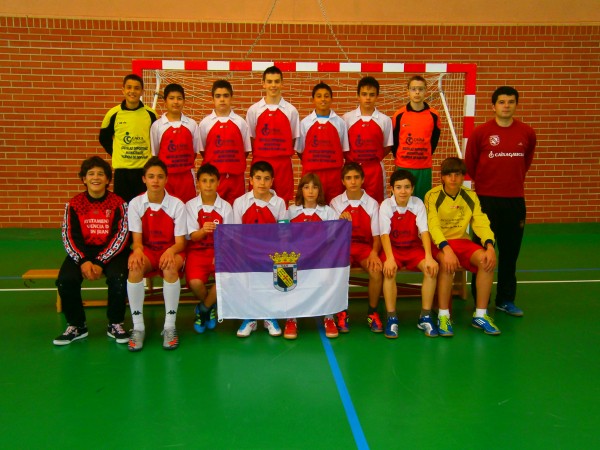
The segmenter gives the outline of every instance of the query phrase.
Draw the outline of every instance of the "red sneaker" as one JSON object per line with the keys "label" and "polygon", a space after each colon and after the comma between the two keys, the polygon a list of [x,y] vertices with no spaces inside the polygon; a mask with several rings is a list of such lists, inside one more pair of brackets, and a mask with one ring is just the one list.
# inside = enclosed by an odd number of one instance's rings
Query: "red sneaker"
{"label": "red sneaker", "polygon": [[373,314],[369,315],[368,316],[367,320],[370,328],[372,332],[379,333],[383,332],[383,326],[378,313],[374,312]]}
{"label": "red sneaker", "polygon": [[324,324],[325,332],[327,338],[337,338],[338,336],[338,330],[335,323],[333,319],[329,318],[325,318],[324,320]]}
{"label": "red sneaker", "polygon": [[340,333],[347,333],[350,331],[349,328],[349,317],[347,312],[346,310],[337,314],[337,327]]}
{"label": "red sneaker", "polygon": [[292,340],[297,338],[297,323],[296,319],[288,319],[286,322],[284,330],[284,338]]}

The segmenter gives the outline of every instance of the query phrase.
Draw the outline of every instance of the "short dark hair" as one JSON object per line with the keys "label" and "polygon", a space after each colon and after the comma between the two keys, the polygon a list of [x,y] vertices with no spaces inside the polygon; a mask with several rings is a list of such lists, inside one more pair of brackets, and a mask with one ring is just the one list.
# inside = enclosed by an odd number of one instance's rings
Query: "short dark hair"
{"label": "short dark hair", "polygon": [[250,178],[254,176],[256,172],[260,171],[267,172],[274,178],[274,171],[273,166],[269,163],[265,161],[256,161],[251,165],[250,170],[250,174],[249,172]]}
{"label": "short dark hair", "polygon": [[514,88],[509,86],[502,86],[500,87],[499,87],[493,92],[492,97],[492,104],[495,105],[500,95],[515,96],[516,101],[517,105],[519,100],[519,95],[518,91]]}
{"label": "short dark hair", "polygon": [[407,88],[410,88],[410,83],[414,81],[424,82],[422,83],[424,83],[426,88],[427,88],[427,82],[425,78],[423,76],[419,75],[415,75],[411,77],[410,77],[407,83]]}
{"label": "short dark hair", "polygon": [[214,82],[211,89],[211,94],[213,98],[216,90],[221,88],[226,89],[227,89],[230,95],[233,96],[233,90],[232,86],[230,82],[224,79],[219,79]]}
{"label": "short dark hair", "polygon": [[88,171],[95,167],[101,168],[106,176],[109,182],[112,180],[112,170],[110,164],[102,158],[98,156],[93,156],[84,160],[81,165],[79,173],[79,178],[82,179],[86,176]]}
{"label": "short dark hair", "polygon": [[370,76],[366,76],[360,79],[357,86],[357,95],[360,95],[360,91],[362,87],[372,87],[376,89],[377,95],[379,95],[380,86],[379,83],[374,77]]}
{"label": "short dark hair", "polygon": [[312,92],[313,99],[316,93],[319,89],[324,89],[328,91],[330,93],[331,97],[333,97],[333,93],[331,87],[327,84],[321,81],[313,87]]}
{"label": "short dark hair", "polygon": [[220,178],[220,174],[217,167],[209,163],[205,164],[201,165],[198,170],[196,176],[196,178],[197,182],[200,178],[202,174],[215,175],[218,181]]}
{"label": "short dark hair", "polygon": [[459,172],[463,175],[465,175],[467,171],[466,166],[464,162],[461,158],[455,157],[449,157],[444,160],[441,164],[441,175],[448,175],[454,173]]}
{"label": "short dark hair", "polygon": [[416,178],[410,171],[403,169],[399,169],[392,173],[392,174],[390,178],[390,185],[393,189],[395,182],[400,181],[406,179],[410,182],[412,187],[414,187],[416,183]]}
{"label": "short dark hair", "polygon": [[283,74],[281,70],[276,66],[271,66],[264,70],[262,77],[262,80],[265,81],[266,77],[266,75],[271,74],[276,74],[280,75],[280,76],[283,81]]}
{"label": "short dark hair", "polygon": [[133,80],[138,81],[141,85],[142,89],[144,89],[144,82],[142,78],[139,75],[135,74],[129,74],[125,76],[123,80],[123,88],[128,80]]}
{"label": "short dark hair", "polygon": [[319,190],[318,196],[316,201],[319,206],[323,206],[326,205],[325,197],[323,187],[320,179],[317,174],[311,172],[305,174],[300,180],[295,198],[295,203],[298,207],[304,204],[303,189],[304,186],[312,182]]}
{"label": "short dark hair", "polygon": [[167,176],[168,176],[168,172],[167,165],[157,156],[151,156],[146,163],[143,168],[143,175],[145,176],[148,170],[152,167],[161,167]]}
{"label": "short dark hair", "polygon": [[344,165],[342,169],[341,175],[342,179],[342,181],[346,174],[353,170],[358,172],[363,180],[365,176],[364,171],[361,165],[355,162],[349,162]]}
{"label": "short dark hair", "polygon": [[169,84],[164,88],[163,99],[167,100],[166,99],[171,92],[178,92],[182,94],[183,99],[185,99],[185,94],[184,89],[180,84],[174,83],[170,83],[172,84]]}

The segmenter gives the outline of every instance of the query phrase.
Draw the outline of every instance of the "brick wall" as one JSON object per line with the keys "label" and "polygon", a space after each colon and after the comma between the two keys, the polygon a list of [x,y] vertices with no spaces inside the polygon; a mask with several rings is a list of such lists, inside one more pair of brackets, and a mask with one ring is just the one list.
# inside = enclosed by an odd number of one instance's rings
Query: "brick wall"
{"label": "brick wall", "polygon": [[[243,60],[260,29],[258,24],[232,24],[24,18],[0,17],[0,175],[5,187],[0,214],[0,227],[56,227],[60,224],[64,202],[82,188],[76,176],[81,160],[89,155],[105,153],[97,142],[98,127],[106,111],[121,100],[119,85],[123,75],[130,72],[133,59]],[[376,26],[342,25],[333,28],[351,61],[400,62],[461,62],[478,64],[477,125],[490,117],[489,98],[494,88],[503,84],[514,85],[521,93],[519,116],[538,131],[538,152],[526,183],[529,222],[590,222],[600,220],[600,45],[600,26]],[[274,24],[269,26],[248,59],[258,61],[344,61],[326,25],[295,24]]]}

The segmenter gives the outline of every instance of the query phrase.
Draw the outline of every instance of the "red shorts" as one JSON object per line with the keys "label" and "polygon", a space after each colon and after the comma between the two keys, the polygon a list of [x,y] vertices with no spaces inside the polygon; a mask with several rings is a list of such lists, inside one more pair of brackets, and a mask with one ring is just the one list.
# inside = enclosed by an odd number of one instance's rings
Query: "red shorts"
{"label": "red shorts", "polygon": [[[453,239],[448,241],[448,243],[456,255],[461,265],[464,269],[476,274],[479,268],[475,265],[471,264],[470,259],[477,250],[484,250],[481,246],[468,239]],[[440,251],[436,246],[432,246],[432,256],[437,259],[437,257]]]}
{"label": "red shorts", "polygon": [[[291,157],[278,157],[280,158],[268,159],[270,160],[253,158],[252,163],[257,161],[264,160],[271,164],[274,170],[274,179],[272,188],[280,198],[282,198],[287,206],[295,197],[294,184],[294,178]],[[249,184],[249,192],[253,187]]]}
{"label": "red shorts", "polygon": [[[311,171],[318,176],[322,184],[326,203],[329,204],[333,198],[341,194],[345,191],[344,185],[342,184],[341,177],[341,169],[327,169],[323,170],[317,170]],[[302,176],[309,172],[303,170]]]}
{"label": "red shorts", "polygon": [[[406,270],[415,272],[421,270],[417,267],[419,263],[424,260],[426,255],[423,247],[398,248],[392,246],[392,250],[398,269],[406,268]],[[380,255],[382,262],[386,262],[386,257],[385,252],[382,251]]]}
{"label": "red shorts", "polygon": [[192,250],[187,253],[185,268],[185,274],[188,285],[189,285],[190,280],[197,279],[201,280],[205,285],[212,274],[213,276],[215,271],[214,260],[214,251],[196,250]]}
{"label": "red shorts", "polygon": [[379,204],[384,200],[385,192],[385,180],[383,168],[380,162],[369,162],[361,164],[361,166],[365,174],[364,181],[362,187],[368,195],[375,199]]}
{"label": "red shorts", "polygon": [[236,198],[243,196],[246,193],[245,178],[244,174],[235,175],[231,174],[220,174],[218,192],[219,196],[232,205]]}
{"label": "red shorts", "polygon": [[[147,273],[154,272],[160,274],[161,278],[163,276],[163,272],[159,268],[159,264],[160,258],[164,252],[164,250],[156,251],[150,249],[144,246],[143,251],[145,256],[149,259],[151,266],[151,271]],[[185,264],[186,256],[185,252],[181,252],[177,254],[181,256],[181,257]],[[180,277],[182,273],[183,266],[180,270]]]}
{"label": "red shorts", "polygon": [[350,257],[351,267],[362,267],[360,263],[364,260],[368,258],[372,250],[372,246],[366,244],[356,243],[351,243],[350,252]]}
{"label": "red shorts", "polygon": [[190,170],[186,172],[169,174],[167,179],[166,190],[169,194],[178,198],[184,203],[185,203],[197,196],[195,179],[193,174]]}

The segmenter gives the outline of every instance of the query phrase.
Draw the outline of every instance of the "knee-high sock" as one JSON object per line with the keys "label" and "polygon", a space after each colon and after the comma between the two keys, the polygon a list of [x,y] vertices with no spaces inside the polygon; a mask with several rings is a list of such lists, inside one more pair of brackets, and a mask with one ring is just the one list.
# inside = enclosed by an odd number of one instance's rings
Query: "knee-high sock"
{"label": "knee-high sock", "polygon": [[133,324],[134,330],[144,331],[145,329],[143,314],[144,293],[144,282],[142,281],[135,283],[127,281],[127,291]]}
{"label": "knee-high sock", "polygon": [[165,323],[164,328],[175,328],[176,315],[179,301],[181,287],[179,278],[174,283],[170,283],[164,280],[163,283],[163,293],[165,305]]}

